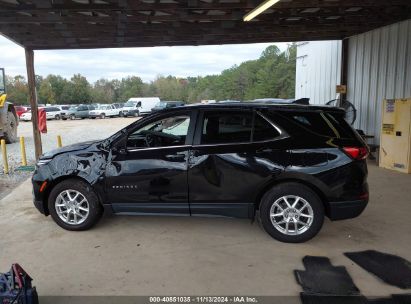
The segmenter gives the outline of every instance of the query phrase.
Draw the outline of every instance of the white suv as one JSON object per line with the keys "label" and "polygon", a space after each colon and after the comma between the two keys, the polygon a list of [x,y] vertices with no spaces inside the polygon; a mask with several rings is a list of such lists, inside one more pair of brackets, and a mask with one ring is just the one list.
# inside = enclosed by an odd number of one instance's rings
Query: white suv
{"label": "white suv", "polygon": [[112,105],[102,105],[98,108],[89,112],[89,117],[93,119],[94,119],[97,117],[103,119],[107,117],[112,117],[119,116],[119,109],[117,109]]}

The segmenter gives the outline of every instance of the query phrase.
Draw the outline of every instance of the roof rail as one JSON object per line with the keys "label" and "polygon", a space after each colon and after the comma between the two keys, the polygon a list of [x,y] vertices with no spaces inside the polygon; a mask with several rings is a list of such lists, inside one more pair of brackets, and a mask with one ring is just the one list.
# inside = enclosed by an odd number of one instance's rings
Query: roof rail
{"label": "roof rail", "polygon": [[288,99],[270,98],[263,98],[261,99],[254,99],[253,102],[265,103],[276,104],[292,104],[309,105],[309,98],[292,99]]}

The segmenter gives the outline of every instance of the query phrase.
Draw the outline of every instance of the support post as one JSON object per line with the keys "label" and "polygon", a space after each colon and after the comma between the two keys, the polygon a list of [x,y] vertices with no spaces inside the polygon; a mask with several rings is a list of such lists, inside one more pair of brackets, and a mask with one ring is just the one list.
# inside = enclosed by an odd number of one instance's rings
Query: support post
{"label": "support post", "polygon": [[29,98],[31,109],[32,116],[31,118],[33,131],[33,135],[35,150],[35,157],[37,161],[42,153],[42,149],[41,136],[38,126],[38,110],[36,90],[35,82],[34,59],[34,54],[33,50],[29,49],[25,49],[26,63],[28,83],[29,94]]}
{"label": "support post", "polygon": [[[340,84],[345,85],[347,86],[347,91],[349,89],[347,85],[348,79],[348,48],[349,40],[348,38],[344,38],[342,41],[342,45],[341,62],[341,71]],[[342,99],[340,100],[346,99],[346,94],[341,94],[340,98]]]}

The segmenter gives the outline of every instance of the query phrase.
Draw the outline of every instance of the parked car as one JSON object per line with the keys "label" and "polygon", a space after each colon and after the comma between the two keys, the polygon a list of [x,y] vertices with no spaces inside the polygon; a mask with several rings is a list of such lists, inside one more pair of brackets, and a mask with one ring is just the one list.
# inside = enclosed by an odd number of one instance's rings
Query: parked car
{"label": "parked car", "polygon": [[131,116],[142,116],[151,113],[152,108],[154,108],[160,101],[161,100],[157,97],[138,97],[134,98],[130,98],[125,104],[122,111],[124,117]]}
{"label": "parked car", "polygon": [[20,121],[31,121],[31,115],[32,117],[31,110],[28,111],[23,113],[22,113],[19,118]]}
{"label": "parked car", "polygon": [[184,102],[180,101],[160,101],[159,104],[158,102],[154,108],[152,108],[152,112],[165,109],[181,106],[184,106],[185,104]]}
{"label": "parked car", "polygon": [[66,105],[56,105],[56,107],[60,109],[61,119],[66,120],[70,117],[68,117],[68,112],[70,108],[70,106]]}
{"label": "parked car", "polygon": [[89,111],[96,109],[93,106],[89,105],[78,105],[80,106],[75,106],[70,108],[67,112],[66,115],[72,120],[80,118],[82,119],[89,118]]}
{"label": "parked car", "polygon": [[24,106],[14,106],[17,116],[19,117],[24,113],[28,111],[28,108]]}
{"label": "parked car", "polygon": [[356,217],[363,211],[368,202],[367,167],[366,159],[368,152],[367,146],[357,133],[344,119],[344,110],[332,107],[248,103],[220,104],[178,107],[156,112],[135,122],[106,139],[68,146],[43,154],[38,162],[32,179],[35,205],[41,213],[51,216],[58,225],[69,230],[84,230],[93,226],[103,213],[149,215],[223,216],[253,219],[257,215],[266,231],[274,238],[286,242],[304,242],[315,236],[323,225],[324,216],[337,220]]}
{"label": "parked car", "polygon": [[112,105],[118,110],[118,114],[119,116],[123,116],[123,112],[122,112],[124,105],[124,103],[113,103]]}
{"label": "parked car", "polygon": [[119,116],[119,110],[117,109],[112,105],[101,105],[99,108],[92,110],[89,112],[89,117],[93,119],[94,119],[97,117],[103,119],[107,117],[112,117]]}
{"label": "parked car", "polygon": [[60,108],[56,106],[49,106],[42,108],[45,110],[46,114],[46,119],[49,120],[60,120],[62,117],[62,112]]}

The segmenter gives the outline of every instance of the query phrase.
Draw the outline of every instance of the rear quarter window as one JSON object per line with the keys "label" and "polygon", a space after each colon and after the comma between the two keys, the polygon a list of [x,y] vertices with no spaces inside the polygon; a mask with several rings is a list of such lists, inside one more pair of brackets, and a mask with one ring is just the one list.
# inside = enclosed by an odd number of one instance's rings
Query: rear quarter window
{"label": "rear quarter window", "polygon": [[[312,133],[322,136],[337,138],[351,138],[355,137],[355,133],[349,124],[345,121],[343,113],[318,111],[283,111],[278,114],[283,117],[288,121],[284,127],[285,129],[292,128],[294,133],[304,133],[303,129]],[[299,128],[295,128],[296,124]],[[292,123],[294,126],[288,124]]]}

